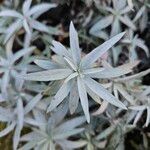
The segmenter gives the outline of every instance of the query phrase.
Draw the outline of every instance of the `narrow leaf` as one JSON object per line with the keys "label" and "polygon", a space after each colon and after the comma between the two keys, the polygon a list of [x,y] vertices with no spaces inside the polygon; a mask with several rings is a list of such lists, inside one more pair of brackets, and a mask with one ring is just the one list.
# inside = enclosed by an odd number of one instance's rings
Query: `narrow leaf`
{"label": "narrow leaf", "polygon": [[118,107],[123,109],[127,109],[125,105],[116,98],[110,93],[108,92],[110,91],[108,91],[97,82],[90,78],[85,78],[85,82],[86,84],[89,88],[103,99],[107,101],[113,105],[117,106]]}
{"label": "narrow leaf", "polygon": [[104,54],[115,44],[122,38],[125,33],[126,32],[123,32],[113,37],[109,40],[105,42],[101,45],[96,48],[91,52],[84,57],[83,58],[81,62],[81,64],[82,66],[87,68],[88,67],[92,65],[96,60]]}

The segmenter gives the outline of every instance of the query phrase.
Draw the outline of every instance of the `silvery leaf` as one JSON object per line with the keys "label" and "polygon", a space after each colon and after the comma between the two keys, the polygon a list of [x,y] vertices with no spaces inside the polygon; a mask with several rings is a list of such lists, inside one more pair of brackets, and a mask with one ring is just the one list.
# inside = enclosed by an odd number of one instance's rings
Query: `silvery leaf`
{"label": "silvery leaf", "polygon": [[36,5],[31,8],[29,12],[29,16],[34,15],[34,18],[37,18],[42,14],[52,8],[56,7],[56,4],[42,3],[43,4]]}
{"label": "silvery leaf", "polygon": [[91,52],[84,57],[83,58],[81,61],[81,64],[82,66],[87,68],[87,67],[91,65],[100,57],[105,53],[115,44],[122,38],[125,33],[126,32],[121,32],[123,33],[118,34],[107,41],[105,42],[101,45],[96,48]]}
{"label": "silvery leaf", "polygon": [[5,10],[0,12],[0,16],[14,17],[22,19],[22,15],[16,11],[12,10]]}
{"label": "silvery leaf", "polygon": [[79,47],[79,44],[78,35],[76,31],[72,22],[70,24],[69,32],[70,42],[70,46],[73,59],[75,63],[75,64],[79,64],[81,57],[81,51]]}
{"label": "silvery leaf", "polygon": [[23,14],[27,14],[29,11],[32,1],[33,0],[25,0],[24,4],[23,2],[23,7],[22,8]]}
{"label": "silvery leaf", "polygon": [[16,123],[14,122],[12,123],[4,129],[5,130],[0,131],[0,137],[2,137],[6,135],[12,131],[15,127]]}
{"label": "silvery leaf", "polygon": [[48,70],[39,72],[31,73],[21,76],[19,77],[24,79],[26,80],[39,81],[49,81],[60,80],[65,78],[70,75],[72,71],[69,69],[55,69],[51,70]]}
{"label": "silvery leaf", "polygon": [[72,86],[70,91],[69,102],[69,109],[71,114],[73,114],[77,108],[78,106],[79,100],[79,96],[78,89],[76,81],[73,81]]}
{"label": "silvery leaf", "polygon": [[40,67],[44,69],[49,69],[47,70],[59,68],[60,67],[57,63],[53,62],[52,61],[47,59],[48,60],[43,60],[45,59],[41,60],[43,59],[38,59],[34,60],[34,63],[38,65]]}
{"label": "silvery leaf", "polygon": [[50,32],[48,27],[44,24],[39,22],[40,21],[32,20],[33,21],[29,24],[33,27],[32,28],[37,30],[38,31],[49,33]]}
{"label": "silvery leaf", "polygon": [[78,90],[81,103],[84,113],[86,117],[87,122],[89,123],[90,121],[89,107],[87,94],[86,89],[84,82],[82,78],[78,77],[77,80]]}
{"label": "silvery leaf", "polygon": [[51,111],[59,105],[68,95],[70,91],[71,85],[71,83],[69,82],[65,83],[67,82],[63,83],[63,84],[58,91],[51,101],[50,105],[47,110],[47,112]]}
{"label": "silvery leaf", "polygon": [[93,25],[89,32],[94,35],[95,33],[98,34],[96,33],[107,27],[110,25],[111,25],[111,24],[113,21],[113,17],[111,14],[110,16],[103,18],[95,24],[94,23],[94,27]]}
{"label": "silvery leaf", "polygon": [[32,100],[30,100],[26,106],[25,105],[24,112],[25,114],[29,113],[36,105],[41,99],[43,95],[40,93],[39,94],[35,96]]}
{"label": "silvery leaf", "polygon": [[85,82],[86,84],[89,88],[103,99],[107,101],[113,105],[117,106],[118,107],[123,109],[127,109],[125,105],[116,98],[104,88],[97,82],[90,78],[85,78]]}

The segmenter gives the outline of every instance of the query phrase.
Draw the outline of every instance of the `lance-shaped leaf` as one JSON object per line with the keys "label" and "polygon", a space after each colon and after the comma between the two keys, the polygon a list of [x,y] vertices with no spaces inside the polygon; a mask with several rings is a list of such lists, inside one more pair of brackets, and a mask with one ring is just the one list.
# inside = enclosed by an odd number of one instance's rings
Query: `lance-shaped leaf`
{"label": "lance-shaped leaf", "polygon": [[57,54],[61,56],[70,57],[69,51],[59,42],[53,40],[52,42],[53,46],[53,47],[50,48]]}
{"label": "lance-shaped leaf", "polygon": [[63,123],[57,127],[55,128],[55,132],[59,132],[64,131],[64,132],[68,130],[71,130],[79,126],[85,122],[86,120],[84,116],[80,116],[82,117],[77,117],[73,119],[67,121]]}
{"label": "lance-shaped leaf", "polygon": [[4,16],[11,17],[21,18],[22,20],[23,16],[21,14],[16,11],[12,10],[5,10],[0,12],[0,16]]}
{"label": "lance-shaped leaf", "polygon": [[88,124],[90,122],[90,118],[89,109],[88,99],[86,89],[84,82],[82,78],[78,77],[77,80],[78,90],[81,103],[84,113],[86,117]]}
{"label": "lance-shaped leaf", "polygon": [[34,63],[38,65],[40,67],[44,69],[50,70],[51,69],[55,69],[60,67],[57,63],[53,62],[52,61],[47,59],[48,60],[37,59],[33,61],[35,62]]}
{"label": "lance-shaped leaf", "polygon": [[33,20],[35,21],[33,21],[29,24],[33,27],[32,28],[37,30],[43,32],[49,33],[50,32],[48,27],[44,24],[39,22],[40,21]]}
{"label": "lance-shaped leaf", "polygon": [[25,114],[29,113],[36,105],[41,99],[43,95],[40,93],[39,94],[35,96],[32,100],[30,100],[26,106],[25,105],[24,112]]}
{"label": "lance-shaped leaf", "polygon": [[17,20],[8,27],[5,32],[6,36],[4,40],[4,44],[5,43],[12,37],[15,32],[21,29],[22,25],[21,19],[20,21],[19,19]]}
{"label": "lance-shaped leaf", "polygon": [[73,114],[77,108],[78,106],[79,100],[79,96],[78,89],[76,81],[75,80],[72,84],[71,91],[70,89],[69,103],[69,109],[71,114]]}
{"label": "lance-shaped leaf", "polygon": [[31,8],[28,14],[30,15],[28,16],[34,15],[34,18],[37,18],[42,14],[52,8],[56,7],[58,5],[54,4],[44,3],[42,4],[36,5]]}
{"label": "lance-shaped leaf", "polygon": [[70,91],[71,85],[71,83],[69,82],[65,83],[67,82],[63,83],[63,84],[58,91],[51,101],[50,105],[47,110],[47,112],[51,111],[59,105],[68,95]]}
{"label": "lance-shaped leaf", "polygon": [[95,61],[105,53],[115,44],[124,36],[125,32],[123,32],[117,35],[105,42],[101,45],[96,48],[91,52],[84,57],[83,58],[81,62],[81,64],[82,66],[87,68],[88,67],[92,65]]}
{"label": "lance-shaped leaf", "polygon": [[30,48],[26,48],[22,49],[15,53],[11,59],[12,64],[13,63],[17,60],[25,55],[29,54],[31,52],[36,48],[34,47],[28,47]]}
{"label": "lance-shaped leaf", "polygon": [[43,71],[40,72],[30,73],[19,77],[24,79],[26,80],[39,81],[49,81],[60,80],[65,78],[71,74],[73,72],[69,69],[55,69],[51,70]]}
{"label": "lance-shaped leaf", "polygon": [[16,123],[11,123],[10,125],[0,132],[0,137],[2,137],[6,135],[12,131],[15,127]]}
{"label": "lance-shaped leaf", "polygon": [[26,0],[23,4],[22,10],[23,14],[27,14],[30,8],[32,1],[33,0]]}
{"label": "lance-shaped leaf", "polygon": [[97,32],[109,26],[113,21],[113,17],[111,14],[110,16],[103,18],[99,21],[91,28],[89,32],[92,34]]}
{"label": "lance-shaped leaf", "polygon": [[133,67],[134,67],[140,62],[136,61],[134,62],[133,62],[119,66],[119,67],[112,68],[108,68],[96,73],[94,73],[88,74],[93,78],[105,78],[103,79],[108,78],[114,78],[119,77],[121,76],[129,73],[132,72]]}
{"label": "lance-shaped leaf", "polygon": [[59,140],[67,138],[70,136],[72,136],[76,134],[80,133],[85,130],[83,129],[85,128],[76,128],[78,129],[73,129],[69,131],[70,130],[64,131],[66,132],[61,131],[61,133],[58,132],[57,134],[56,132],[53,138],[55,140]]}
{"label": "lance-shaped leaf", "polygon": [[73,149],[80,148],[86,145],[87,143],[87,141],[83,140],[74,141],[66,140],[62,140],[64,141],[59,141],[59,144],[62,145],[63,148],[65,149],[70,148],[68,149]]}
{"label": "lance-shaped leaf", "polygon": [[145,125],[147,128],[150,122],[150,108],[148,106],[147,108],[147,116]]}
{"label": "lance-shaped leaf", "polygon": [[78,35],[76,31],[72,22],[70,24],[69,32],[70,42],[70,46],[72,54],[73,59],[77,66],[78,63],[79,64],[81,56],[81,51],[79,47],[79,44]]}
{"label": "lance-shaped leaf", "polygon": [[22,99],[18,99],[17,106],[17,114],[18,120],[18,124],[17,127],[18,125],[18,130],[21,130],[23,128],[24,118],[24,111]]}
{"label": "lance-shaped leaf", "polygon": [[116,98],[110,93],[108,92],[110,91],[108,91],[97,82],[96,81],[92,79],[87,77],[87,78],[84,79],[86,84],[89,88],[103,99],[107,101],[113,105],[117,106],[118,107],[123,109],[127,109],[125,105]]}

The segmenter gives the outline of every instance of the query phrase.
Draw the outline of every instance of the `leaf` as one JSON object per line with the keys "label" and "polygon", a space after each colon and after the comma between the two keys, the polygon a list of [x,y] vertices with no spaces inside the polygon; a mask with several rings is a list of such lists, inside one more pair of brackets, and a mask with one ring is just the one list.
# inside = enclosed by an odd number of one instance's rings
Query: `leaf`
{"label": "leaf", "polygon": [[99,140],[106,139],[108,135],[109,136],[115,129],[115,125],[113,125],[109,127],[103,131],[102,130],[102,134],[101,132],[100,134],[96,136],[96,140]]}
{"label": "leaf", "polygon": [[141,17],[145,10],[145,5],[141,7],[137,13],[133,20],[133,22],[135,22]]}
{"label": "leaf", "polygon": [[129,6],[131,10],[135,10],[133,8],[134,6],[132,0],[127,0]]}
{"label": "leaf", "polygon": [[79,96],[78,89],[76,81],[73,81],[72,86],[70,91],[69,102],[69,109],[71,114],[75,113],[76,110],[78,106],[79,100]]}
{"label": "leaf", "polygon": [[22,10],[24,15],[28,13],[32,2],[32,0],[25,0],[23,4]]}
{"label": "leaf", "polygon": [[58,142],[60,143],[58,144],[63,145],[64,148],[75,149],[76,148],[80,148],[86,145],[87,143],[87,141],[83,140],[73,141],[67,140],[63,140]]}
{"label": "leaf", "polygon": [[14,133],[13,138],[13,149],[16,150],[17,150],[17,146],[18,148],[20,138],[21,130],[19,126],[17,126]]}
{"label": "leaf", "polygon": [[119,17],[120,21],[127,26],[133,30],[136,30],[136,27],[127,15],[123,16],[124,17],[121,16]]}
{"label": "leaf", "polygon": [[121,15],[126,14],[132,9],[128,6],[126,7],[120,11],[120,13]]}
{"label": "leaf", "polygon": [[27,34],[31,35],[31,31],[26,19],[23,19],[23,26]]}
{"label": "leaf", "polygon": [[113,21],[113,17],[111,14],[110,16],[102,18],[102,19],[95,24],[94,23],[94,27],[93,25],[89,32],[91,32],[89,33],[94,35],[95,33],[98,34],[96,33],[107,27],[110,25],[111,25],[111,24]]}
{"label": "leaf", "polygon": [[53,62],[52,61],[47,59],[48,60],[37,59],[33,61],[35,62],[34,63],[38,65],[40,67],[44,69],[50,70],[51,69],[55,69],[60,67],[57,63]]}
{"label": "leaf", "polygon": [[126,32],[121,32],[123,33],[118,34],[107,41],[105,42],[101,45],[96,48],[91,52],[84,57],[83,58],[81,61],[81,65],[84,67],[88,68],[90,66],[100,57],[104,54],[115,44],[122,38],[125,33]]}
{"label": "leaf", "polygon": [[21,14],[16,11],[12,10],[5,10],[0,12],[0,16],[10,17],[14,17],[22,19],[23,17]]}
{"label": "leaf", "polygon": [[121,33],[121,28],[119,19],[117,18],[116,17],[112,24],[111,31],[111,35],[110,33],[111,37],[117,35],[120,31]]}
{"label": "leaf", "polygon": [[68,111],[68,102],[65,102],[63,103],[58,107],[57,108],[57,109],[53,111],[52,115],[49,119],[48,121],[49,123],[50,129],[52,128],[50,127],[54,125],[54,127],[62,122]]}
{"label": "leaf", "polygon": [[144,41],[140,39],[136,39],[135,44],[139,47],[144,50],[147,56],[149,57],[149,52],[148,48],[144,43]]}
{"label": "leaf", "polygon": [[92,91],[91,89],[86,86],[86,90],[89,95],[96,103],[101,104],[101,100],[99,96]]}
{"label": "leaf", "polygon": [[81,55],[81,51],[79,47],[79,42],[78,35],[76,31],[72,22],[70,24],[69,32],[70,42],[70,46],[72,54],[73,59],[76,65],[80,63]]}
{"label": "leaf", "polygon": [[33,142],[35,141],[32,141],[26,144],[17,150],[31,150],[31,149],[35,148],[36,144],[37,146],[37,141]]}
{"label": "leaf", "polygon": [[33,27],[32,28],[42,32],[49,33],[50,33],[49,29],[45,24],[38,22],[40,21],[32,20],[33,21],[29,24]]}
{"label": "leaf", "polygon": [[143,113],[143,109],[142,111],[139,111],[136,116],[134,120],[133,125],[136,125],[139,120],[141,117]]}
{"label": "leaf", "polygon": [[22,23],[20,19],[17,20],[9,26],[5,32],[6,35],[4,41],[4,45],[13,35],[14,34],[21,29],[22,25]]}
{"label": "leaf", "polygon": [[53,40],[52,42],[53,46],[53,47],[50,48],[57,54],[61,56],[65,56],[66,58],[70,57],[69,51],[59,42]]}
{"label": "leaf", "polygon": [[42,3],[43,4],[39,4],[32,7],[29,12],[29,16],[34,15],[35,15],[34,18],[37,18],[42,14],[52,8],[56,7],[56,4]]}
{"label": "leaf", "polygon": [[74,129],[63,132],[59,133],[55,133],[55,135],[53,137],[54,140],[61,140],[69,137],[82,132],[84,131],[84,128],[77,128],[79,129]]}
{"label": "leaf", "polygon": [[58,91],[51,101],[50,105],[47,110],[47,112],[50,112],[51,111],[59,105],[68,95],[70,91],[71,86],[70,82],[65,83],[67,82],[63,83],[63,84]]}
{"label": "leaf", "polygon": [[7,90],[10,79],[10,74],[9,70],[6,70],[4,73],[4,74],[2,78],[1,85],[1,89],[2,95],[3,93],[5,97],[7,94]]}
{"label": "leaf", "polygon": [[147,108],[147,114],[145,126],[148,127],[149,123],[150,123],[150,108],[148,106]]}
{"label": "leaf", "polygon": [[20,141],[25,141],[23,142],[32,141],[39,141],[43,139],[43,137],[39,136],[39,134],[35,132],[32,132],[28,133],[24,135],[20,138]]}
{"label": "leaf", "polygon": [[77,117],[73,119],[67,121],[63,123],[57,127],[55,128],[55,132],[62,132],[63,131],[64,132],[68,130],[70,130],[70,131],[75,128],[79,126],[85,122],[86,120],[84,116],[80,116],[82,117]]}
{"label": "leaf", "polygon": [[86,85],[94,92],[98,95],[103,99],[106,101],[107,101],[113,105],[115,105],[115,106],[123,109],[127,109],[125,105],[116,98],[111,94],[97,82],[90,78],[86,77],[85,80]]}
{"label": "leaf", "polygon": [[137,61],[133,62],[126,64],[122,65],[118,67],[105,69],[99,72],[95,73],[88,74],[93,78],[102,78],[104,79],[107,78],[105,79],[110,78],[115,78],[129,73],[132,72],[133,67],[138,66],[136,65],[140,62]]}
{"label": "leaf", "polygon": [[25,106],[24,111],[25,114],[29,113],[36,105],[41,99],[41,98],[44,96],[40,93],[36,95],[33,99],[29,101],[27,105]]}
{"label": "leaf", "polygon": [[108,102],[107,101],[103,101],[101,105],[98,110],[91,114],[95,116],[96,116],[101,114],[105,112],[104,111],[107,109],[108,105]]}
{"label": "leaf", "polygon": [[89,123],[90,121],[89,107],[87,94],[86,89],[84,82],[82,78],[78,77],[77,80],[78,90],[81,103],[84,113],[86,117],[87,122]]}
{"label": "leaf", "polygon": [[139,106],[130,106],[129,109],[140,111],[145,109],[147,108],[143,105]]}
{"label": "leaf", "polygon": [[18,129],[16,130],[21,130],[23,128],[24,120],[24,109],[22,99],[18,99],[17,104],[17,109],[18,123],[17,127]]}
{"label": "leaf", "polygon": [[10,132],[15,128],[16,123],[12,122],[14,123],[11,123],[8,127],[7,126],[4,130],[0,131],[0,137],[2,137],[6,135]]}
{"label": "leaf", "polygon": [[24,79],[26,80],[39,81],[49,81],[60,80],[65,78],[71,74],[73,72],[69,69],[55,69],[51,70],[48,70],[39,72],[31,73],[21,76],[19,77]]}
{"label": "leaf", "polygon": [[31,52],[36,48],[34,47],[28,47],[30,48],[25,48],[20,50],[14,54],[10,61],[12,62],[10,63],[13,63],[20,58],[26,55]]}

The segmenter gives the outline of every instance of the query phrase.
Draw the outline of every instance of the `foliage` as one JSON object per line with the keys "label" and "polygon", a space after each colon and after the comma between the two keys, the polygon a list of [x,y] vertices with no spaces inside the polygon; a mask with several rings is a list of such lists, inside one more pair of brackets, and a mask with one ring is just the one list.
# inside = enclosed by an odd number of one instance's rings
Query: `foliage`
{"label": "foliage", "polygon": [[[144,61],[149,61],[149,46],[147,42],[150,35],[148,31],[150,5],[148,0],[140,0],[136,1],[128,0],[95,0],[63,1],[52,0],[49,2],[38,0],[13,1],[5,0],[0,7],[0,107],[0,150],[4,147],[7,149],[20,150],[29,150],[33,149],[38,150],[55,150],[60,149],[64,150],[83,149],[87,150],[112,149],[124,150],[129,148],[138,150],[138,146],[144,149],[148,149],[149,145],[149,134],[144,130],[150,128],[150,91],[149,82],[145,86],[142,81],[146,77],[150,74],[149,66],[141,69],[139,69]],[[131,139],[125,138],[139,129],[143,142],[136,143],[135,138],[141,136],[136,136]],[[61,9],[67,7],[67,14],[62,14]],[[69,15],[69,21],[63,16]],[[56,18],[54,20],[53,14]],[[6,147],[7,142],[9,143]]]}

